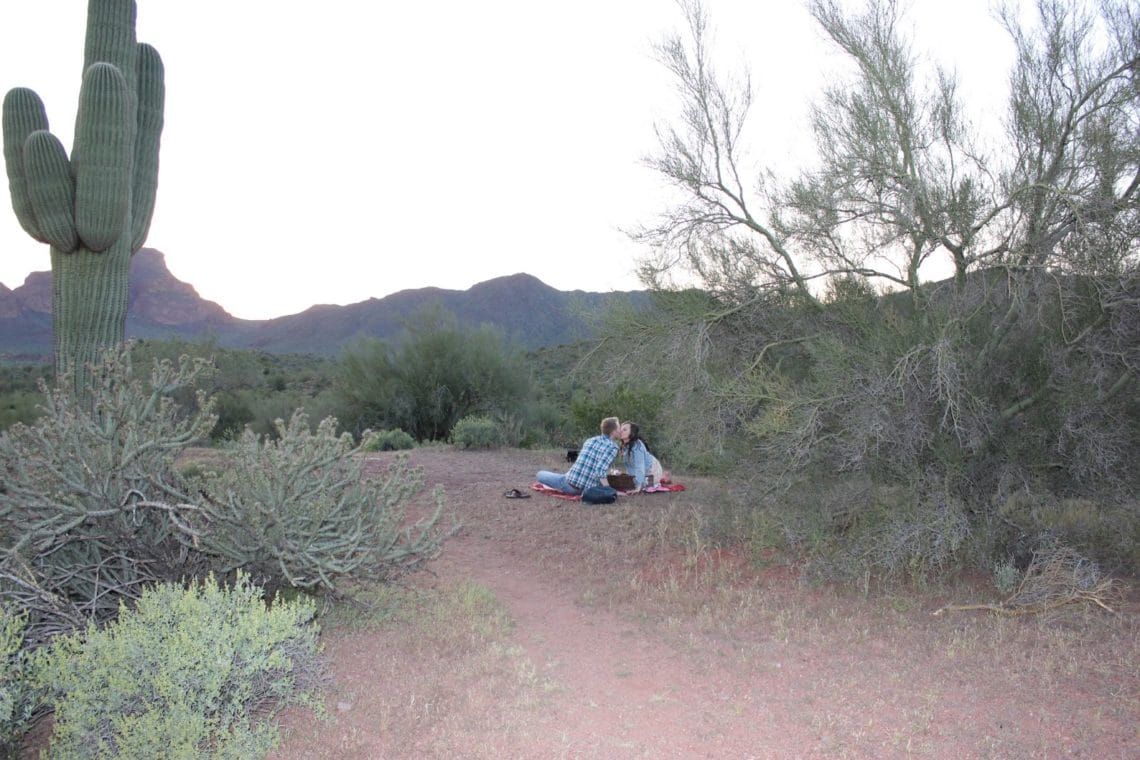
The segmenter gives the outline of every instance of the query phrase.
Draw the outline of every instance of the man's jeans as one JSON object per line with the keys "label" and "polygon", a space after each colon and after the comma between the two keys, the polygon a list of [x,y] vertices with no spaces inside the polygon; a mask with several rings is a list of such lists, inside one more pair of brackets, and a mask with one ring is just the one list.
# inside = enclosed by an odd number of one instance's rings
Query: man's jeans
{"label": "man's jeans", "polygon": [[543,485],[570,495],[580,495],[582,491],[568,483],[565,474],[545,470],[537,472],[536,480]]}

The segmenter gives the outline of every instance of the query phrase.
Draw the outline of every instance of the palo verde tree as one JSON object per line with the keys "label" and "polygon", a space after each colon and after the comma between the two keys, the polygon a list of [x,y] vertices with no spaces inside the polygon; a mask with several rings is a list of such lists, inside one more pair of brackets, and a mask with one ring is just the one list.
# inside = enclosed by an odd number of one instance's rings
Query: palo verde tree
{"label": "palo verde tree", "polygon": [[[646,372],[659,384],[668,370],[682,427],[694,448],[739,444],[747,468],[777,487],[816,482],[820,473],[908,489],[923,516],[939,514],[962,535],[987,524],[1019,535],[1035,531],[1014,505],[1023,493],[1047,494],[1023,513],[1040,515],[1073,497],[1097,503],[1091,524],[1126,502],[1110,534],[1134,536],[1140,521],[1126,495],[1136,486],[1140,412],[1134,400],[1140,359],[1140,19],[1131,3],[1038,0],[1032,20],[1008,4],[997,13],[1015,48],[1003,133],[977,131],[953,71],[926,66],[905,32],[904,12],[894,0],[808,0],[809,12],[845,62],[810,111],[817,156],[790,178],[748,161],[748,116],[755,95],[749,75],[724,76],[713,63],[710,20],[699,0],[680,0],[687,27],[657,45],[658,58],[677,86],[681,106],[677,118],[658,126],[659,146],[646,163],[679,192],[658,218],[633,233],[649,250],[643,269],[648,285],[698,282],[705,298],[675,292],[657,299],[664,312],[625,331],[630,345],[666,358]],[[866,493],[850,488],[851,499],[835,511],[849,515]],[[638,369],[624,363],[612,375],[625,378]],[[946,537],[941,528],[907,534]]]}
{"label": "palo verde tree", "polygon": [[59,138],[50,132],[44,104],[33,90],[20,87],[8,91],[3,103],[3,144],[12,202],[19,223],[35,240],[49,245],[53,280],[53,322],[56,375],[70,374],[81,388],[85,365],[95,362],[105,349],[120,344],[124,338],[131,256],[143,245],[151,220],[157,184],[158,158],[164,103],[164,71],[156,49],[135,39],[136,3],[132,0],[89,0],[83,74],[73,147],[70,159]]}
{"label": "palo verde tree", "polygon": [[651,283],[681,270],[731,301],[778,289],[815,301],[835,277],[869,278],[884,287],[916,289],[924,265],[937,263],[960,279],[971,271],[1008,264],[1118,272],[1123,261],[1135,262],[1137,222],[1137,68],[1140,64],[1140,20],[1130,3],[1108,0],[1093,13],[1084,2],[1039,1],[1037,25],[1022,25],[1014,8],[1006,6],[999,15],[1016,47],[1005,133],[987,141],[972,127],[954,72],[937,67],[927,76],[902,28],[902,12],[894,0],[874,0],[854,6],[834,0],[809,0],[807,9],[850,66],[817,99],[810,113],[818,159],[792,179],[746,161],[749,116],[755,95],[750,74],[722,75],[713,61],[711,20],[699,0],[680,0],[688,28],[656,45],[657,58],[673,79],[682,104],[678,118],[658,126],[659,146],[645,163],[678,191],[679,200],[632,234],[652,251],[643,267]]}

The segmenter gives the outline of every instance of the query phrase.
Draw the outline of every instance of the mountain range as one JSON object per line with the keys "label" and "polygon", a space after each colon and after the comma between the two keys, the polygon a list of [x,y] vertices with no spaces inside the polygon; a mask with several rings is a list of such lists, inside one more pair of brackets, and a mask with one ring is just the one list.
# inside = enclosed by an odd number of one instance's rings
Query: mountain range
{"label": "mountain range", "polygon": [[[232,316],[216,303],[201,298],[193,286],[177,279],[168,270],[163,252],[145,247],[132,257],[126,334],[128,338],[211,340],[224,347],[257,349],[272,353],[305,353],[327,356],[338,356],[344,347],[363,336],[397,340],[409,318],[421,309],[437,305],[454,314],[461,325],[473,327],[489,323],[502,331],[514,344],[528,349],[573,342],[591,335],[589,314],[598,312],[617,299],[632,299],[635,304],[648,303],[645,291],[606,293],[558,290],[525,273],[487,280],[463,291],[434,288],[412,289],[347,305],[316,305],[300,313],[267,320],[244,320]],[[0,359],[33,361],[49,359],[52,352],[52,277],[50,271],[30,273],[23,285],[11,290],[0,283]]]}

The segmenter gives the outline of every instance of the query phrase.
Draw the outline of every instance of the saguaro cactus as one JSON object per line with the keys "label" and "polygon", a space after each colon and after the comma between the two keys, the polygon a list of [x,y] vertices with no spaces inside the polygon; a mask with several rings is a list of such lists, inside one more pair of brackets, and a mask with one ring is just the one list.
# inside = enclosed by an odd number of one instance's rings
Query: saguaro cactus
{"label": "saguaro cactus", "polygon": [[10,89],[3,101],[3,147],[13,206],[20,224],[36,240],[49,244],[53,277],[53,325],[56,373],[72,371],[81,386],[85,364],[96,361],[105,349],[123,342],[128,298],[130,259],[146,238],[154,206],[165,93],[163,65],[155,48],[136,41],[134,0],[89,0],[83,73],[71,160],[59,139],[49,131],[44,104],[35,92],[26,88]]}

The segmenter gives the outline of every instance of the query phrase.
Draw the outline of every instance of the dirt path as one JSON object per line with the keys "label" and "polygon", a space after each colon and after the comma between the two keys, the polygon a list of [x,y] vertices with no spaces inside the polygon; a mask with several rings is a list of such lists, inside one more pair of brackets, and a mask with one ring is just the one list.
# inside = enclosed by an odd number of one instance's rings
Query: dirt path
{"label": "dirt path", "polygon": [[737,554],[712,548],[699,535],[714,486],[693,478],[684,494],[628,497],[612,507],[587,507],[538,495],[526,500],[504,500],[503,490],[528,485],[534,469],[557,466],[550,452],[457,453],[447,449],[419,449],[412,455],[432,483],[442,483],[465,526],[417,583],[432,590],[467,589],[466,604],[478,604],[470,589],[489,589],[508,622],[491,633],[458,630],[471,614],[442,616],[419,627],[391,626],[334,632],[325,638],[333,676],[326,721],[298,709],[287,714],[285,740],[275,758],[511,757],[516,758],[858,758],[900,757],[965,758],[1140,757],[1140,676],[1140,638],[1134,610],[1111,621],[1096,615],[1052,622],[968,616],[933,621],[927,611],[943,600],[863,599],[838,592],[797,586],[787,568],[751,569]]}
{"label": "dirt path", "polygon": [[587,608],[567,593],[566,586],[543,579],[541,566],[496,554],[493,542],[471,541],[456,547],[450,558],[454,572],[463,573],[492,589],[515,621],[515,638],[526,654],[560,690],[556,720],[552,720],[561,753],[575,757],[748,757],[737,753],[740,737],[734,737],[733,718],[747,702],[746,685],[736,676],[720,667],[710,668],[677,656],[676,649],[635,623],[606,610]]}

